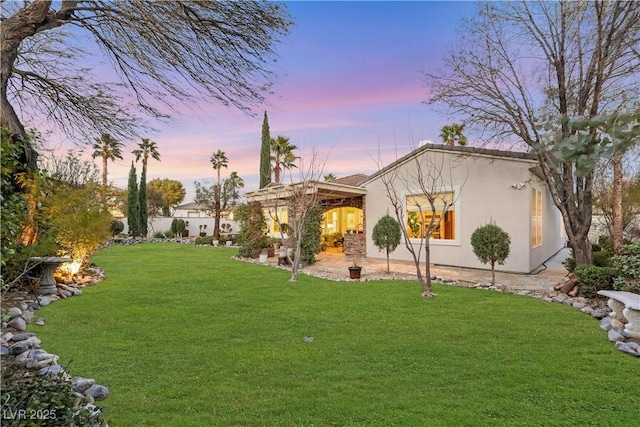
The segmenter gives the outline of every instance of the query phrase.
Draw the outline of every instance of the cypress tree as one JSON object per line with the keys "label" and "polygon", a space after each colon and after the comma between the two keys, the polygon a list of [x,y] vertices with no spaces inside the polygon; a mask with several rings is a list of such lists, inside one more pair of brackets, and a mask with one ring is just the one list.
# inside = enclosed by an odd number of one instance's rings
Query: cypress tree
{"label": "cypress tree", "polygon": [[260,188],[263,188],[271,182],[271,162],[270,158],[271,144],[271,139],[267,113],[265,110],[262,128],[262,140],[260,156]]}
{"label": "cypress tree", "polygon": [[143,165],[138,193],[139,220],[139,227],[140,235],[146,239],[148,231],[148,217],[147,204],[146,181],[146,165],[147,164]]}
{"label": "cypress tree", "polygon": [[133,237],[136,237],[140,235],[140,231],[139,227],[140,221],[138,192],[135,166],[132,161],[129,175],[128,186],[128,198],[127,215],[128,219],[129,235]]}

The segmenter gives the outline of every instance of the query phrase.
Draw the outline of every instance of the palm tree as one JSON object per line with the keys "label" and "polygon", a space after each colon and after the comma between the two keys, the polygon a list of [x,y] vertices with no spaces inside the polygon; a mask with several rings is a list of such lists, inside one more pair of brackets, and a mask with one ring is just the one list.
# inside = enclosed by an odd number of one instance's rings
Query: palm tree
{"label": "palm tree", "polygon": [[333,181],[337,179],[336,175],[332,173],[329,173],[324,176],[324,181],[326,182]]}
{"label": "palm tree", "polygon": [[465,124],[452,123],[451,125],[446,125],[442,127],[440,136],[443,142],[444,143],[450,146],[454,146],[457,141],[458,145],[465,146],[467,143],[467,137],[462,133],[465,126]]}
{"label": "palm tree", "polygon": [[138,149],[131,151],[136,157],[136,162],[142,158],[143,170],[147,171],[146,170],[147,165],[149,157],[152,157],[160,162],[160,155],[157,149],[157,144],[145,137],[138,145]]}
{"label": "palm tree", "polygon": [[217,183],[215,188],[214,201],[214,211],[215,216],[214,221],[214,228],[213,233],[214,239],[218,240],[220,236],[220,219],[222,207],[221,198],[221,168],[228,168],[228,159],[223,151],[219,150],[214,152],[210,158],[210,162],[212,163],[213,169],[217,171]]}
{"label": "palm tree", "polygon": [[95,138],[95,142],[91,147],[95,150],[92,154],[92,158],[101,157],[103,161],[102,182],[103,187],[106,187],[107,183],[107,176],[108,160],[114,161],[116,159],[123,160],[121,148],[122,144],[109,135],[110,134],[103,133],[100,138]]}
{"label": "palm tree", "polygon": [[289,138],[280,135],[275,139],[271,139],[271,159],[273,163],[274,177],[275,184],[279,184],[282,169],[290,169],[296,167],[295,160],[300,158],[293,154],[293,150],[295,150],[299,147],[289,143]]}
{"label": "palm tree", "polygon": [[217,183],[220,187],[221,177],[221,170],[223,167],[226,168],[228,167],[228,159],[224,151],[219,150],[213,153],[210,159],[214,170],[217,170]]}

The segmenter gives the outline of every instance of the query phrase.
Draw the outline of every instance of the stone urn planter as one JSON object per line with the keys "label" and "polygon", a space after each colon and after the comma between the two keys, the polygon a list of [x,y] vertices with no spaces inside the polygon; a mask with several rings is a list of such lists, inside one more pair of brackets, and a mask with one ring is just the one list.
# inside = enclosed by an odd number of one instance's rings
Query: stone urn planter
{"label": "stone urn planter", "polygon": [[54,275],[55,269],[61,264],[71,262],[74,260],[70,258],[54,257],[33,257],[29,260],[42,265],[43,276],[36,293],[39,295],[52,295],[57,293],[56,282]]}

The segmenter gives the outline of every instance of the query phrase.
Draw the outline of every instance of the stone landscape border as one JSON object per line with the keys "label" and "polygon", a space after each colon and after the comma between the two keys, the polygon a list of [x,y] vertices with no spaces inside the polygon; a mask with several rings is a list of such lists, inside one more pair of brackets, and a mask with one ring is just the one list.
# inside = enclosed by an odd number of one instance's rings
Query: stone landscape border
{"label": "stone landscape border", "polygon": [[[76,401],[75,409],[87,411],[94,420],[101,415],[102,408],[95,405],[96,401],[104,400],[108,397],[109,391],[107,387],[97,384],[95,380],[78,376],[72,377],[63,365],[58,364],[59,356],[48,352],[41,348],[41,341],[34,332],[26,332],[27,324],[32,324],[40,326],[45,326],[45,318],[39,317],[35,318],[36,311],[56,301],[83,294],[82,288],[101,282],[105,276],[103,271],[98,268],[92,268],[88,270],[89,275],[78,277],[75,281],[71,280],[56,284],[57,293],[50,295],[36,295],[32,296],[27,292],[12,293],[12,306],[2,313],[2,333],[0,339],[0,353],[2,360],[3,372],[6,367],[18,368],[27,371],[37,371],[37,375],[56,377],[60,378],[71,383]],[[9,408],[7,413],[3,412],[3,417],[13,415],[18,417]]]}

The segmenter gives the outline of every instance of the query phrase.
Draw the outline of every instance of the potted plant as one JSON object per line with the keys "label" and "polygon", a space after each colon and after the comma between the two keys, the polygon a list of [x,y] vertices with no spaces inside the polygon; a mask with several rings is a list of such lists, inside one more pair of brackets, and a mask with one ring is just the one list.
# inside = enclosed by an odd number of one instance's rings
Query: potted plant
{"label": "potted plant", "polygon": [[273,242],[273,239],[267,236],[263,236],[260,240],[259,244],[260,248],[260,252],[261,254],[265,254],[269,257],[271,257],[275,256],[275,250]]}
{"label": "potted plant", "polygon": [[360,258],[356,256],[353,261],[352,266],[348,267],[351,279],[360,279],[361,277],[361,272],[362,268],[359,264]]}

